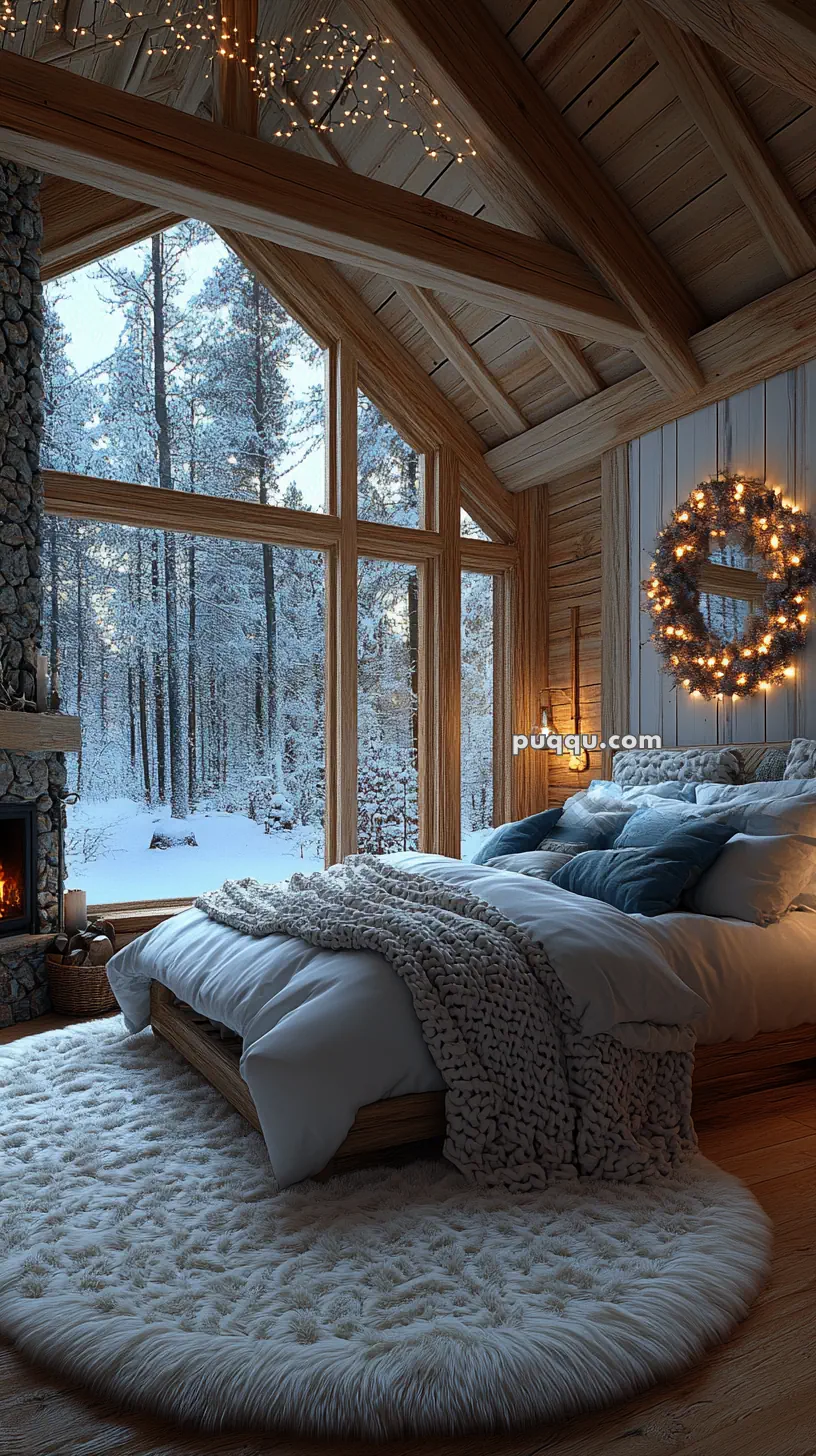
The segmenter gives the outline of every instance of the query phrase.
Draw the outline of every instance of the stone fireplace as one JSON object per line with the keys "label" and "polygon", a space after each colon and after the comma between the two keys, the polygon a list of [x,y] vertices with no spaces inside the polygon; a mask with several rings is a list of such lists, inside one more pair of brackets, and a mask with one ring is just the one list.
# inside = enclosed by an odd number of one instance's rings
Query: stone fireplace
{"label": "stone fireplace", "polygon": [[28,168],[0,162],[0,1026],[38,1015],[49,1008],[44,955],[61,921],[65,764],[62,750],[77,746],[75,720],[43,711],[45,704],[37,699],[37,664],[41,631],[41,546],[43,495],[39,469],[43,411],[43,392],[40,349],[43,337],[39,250],[41,225],[38,201],[39,176]]}

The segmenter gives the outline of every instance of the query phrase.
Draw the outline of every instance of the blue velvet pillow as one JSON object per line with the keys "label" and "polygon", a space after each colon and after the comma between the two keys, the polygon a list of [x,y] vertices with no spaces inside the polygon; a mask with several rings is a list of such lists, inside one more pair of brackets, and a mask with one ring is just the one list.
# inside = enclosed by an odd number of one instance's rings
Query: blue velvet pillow
{"label": "blue velvet pillow", "polygon": [[622,827],[613,843],[614,849],[643,848],[661,845],[667,837],[697,825],[709,823],[730,824],[730,834],[736,833],[742,826],[739,811],[726,805],[703,813],[682,801],[667,801],[658,805],[644,806],[637,810]]}
{"label": "blue velvet pillow", "polygon": [[730,826],[706,821],[690,824],[668,835],[660,844],[647,847],[589,851],[573,858],[552,875],[551,883],[583,896],[603,901],[625,912],[656,916],[676,909],[684,895],[710,867],[733,832]]}
{"label": "blue velvet pillow", "polygon": [[472,862],[476,864],[486,864],[488,860],[503,855],[524,852],[537,849],[540,843],[553,828],[562,815],[562,806],[557,807],[499,827],[478,850]]}

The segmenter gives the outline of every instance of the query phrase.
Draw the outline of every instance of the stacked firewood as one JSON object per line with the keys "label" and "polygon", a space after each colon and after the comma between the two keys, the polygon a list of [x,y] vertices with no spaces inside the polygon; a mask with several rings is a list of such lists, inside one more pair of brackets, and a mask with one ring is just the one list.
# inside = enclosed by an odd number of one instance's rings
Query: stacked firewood
{"label": "stacked firewood", "polygon": [[92,923],[85,929],[70,936],[61,933],[55,939],[53,951],[54,956],[61,956],[63,965],[81,966],[86,965],[100,966],[106,965],[116,951],[116,932],[111,920],[99,920]]}

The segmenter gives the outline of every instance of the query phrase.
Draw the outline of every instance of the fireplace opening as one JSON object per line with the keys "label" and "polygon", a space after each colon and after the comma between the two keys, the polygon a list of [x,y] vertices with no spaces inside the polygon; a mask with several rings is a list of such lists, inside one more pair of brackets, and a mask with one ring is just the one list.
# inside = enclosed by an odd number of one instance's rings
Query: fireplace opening
{"label": "fireplace opening", "polygon": [[33,805],[1,804],[0,809],[0,937],[36,931],[36,894],[37,872],[36,845],[36,811]]}

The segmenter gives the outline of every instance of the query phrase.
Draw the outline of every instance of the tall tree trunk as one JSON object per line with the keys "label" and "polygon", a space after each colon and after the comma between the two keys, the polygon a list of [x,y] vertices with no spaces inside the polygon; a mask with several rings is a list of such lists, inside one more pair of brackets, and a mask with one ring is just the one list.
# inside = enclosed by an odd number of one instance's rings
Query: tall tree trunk
{"label": "tall tree trunk", "polygon": [[[196,552],[195,537],[190,537],[187,555],[189,599],[188,605],[187,726],[188,785],[191,808],[194,809],[198,794],[196,753],[197,723],[197,691],[198,657],[196,641],[197,621],[197,607]],[[191,492],[195,491],[197,475],[196,438],[196,407],[194,399],[190,404],[190,428],[189,479]]]}
{"label": "tall tree trunk", "polygon": [[[171,794],[171,817],[184,818],[190,814],[187,780],[187,758],[182,724],[183,716],[183,689],[182,668],[178,630],[178,579],[175,535],[171,532],[165,532],[164,544],[169,735]],[[161,233],[152,237],[154,408],[157,431],[157,446],[160,489],[173,490],[173,482],[167,397],[164,274],[164,242]]]}
{"label": "tall tree trunk", "polygon": [[129,746],[130,762],[132,775],[135,775],[137,758],[136,735],[135,702],[135,687],[133,665],[128,662],[127,673],[127,688],[129,735]]}
{"label": "tall tree trunk", "polygon": [[[166,746],[164,684],[161,657],[154,645],[153,658],[153,680],[154,714],[156,746],[158,799],[161,804],[166,803]],[[154,609],[154,630],[158,610],[160,577],[159,570],[159,535],[154,533],[152,543],[151,566],[151,590]]]}
{"label": "tall tree trunk", "polygon": [[[277,613],[274,546],[264,542],[262,547],[266,632],[267,704],[267,741],[275,790],[281,793],[283,784],[278,677],[277,631]],[[256,470],[259,483],[259,501],[263,506],[270,503],[269,461],[266,446],[266,411],[267,405],[263,373],[263,350],[261,288],[258,279],[253,278],[252,299],[254,330],[254,388],[252,406],[255,441]]]}
{"label": "tall tree trunk", "polygon": [[187,730],[189,795],[191,807],[195,806],[198,792],[196,759],[197,719],[197,686],[198,658],[196,641],[197,617],[196,547],[193,539],[188,548],[189,602],[188,611],[188,645],[187,690],[188,717]]}
{"label": "tall tree trunk", "polygon": [[[76,715],[81,718],[83,701],[84,675],[84,642],[85,618],[83,597],[84,583],[84,563],[82,544],[79,533],[81,528],[77,525],[75,538],[76,544],[77,627],[76,699]],[[82,786],[83,754],[80,738],[80,746],[77,753],[76,766],[77,766],[76,789],[77,794],[81,794]]]}
{"label": "tall tree trunk", "polygon": [[[139,715],[139,733],[145,802],[150,805],[152,800],[147,696],[148,698],[147,675],[144,649],[141,641],[138,652],[138,693]],[[137,622],[140,628],[142,624],[143,580],[142,547],[142,534],[140,530],[137,539],[137,580],[136,584]]]}

